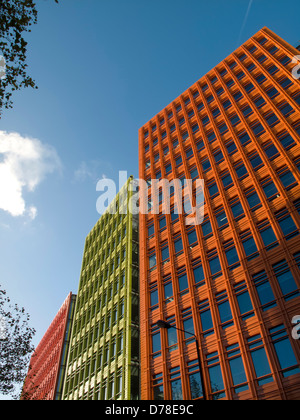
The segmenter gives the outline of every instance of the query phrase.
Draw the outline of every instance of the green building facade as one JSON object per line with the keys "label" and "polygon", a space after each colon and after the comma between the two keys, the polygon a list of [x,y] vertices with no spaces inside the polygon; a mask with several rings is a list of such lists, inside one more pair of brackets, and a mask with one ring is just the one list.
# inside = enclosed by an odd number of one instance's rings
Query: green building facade
{"label": "green building facade", "polygon": [[128,208],[132,192],[134,181],[131,176],[125,185],[89,234],[86,239],[83,261],[68,358],[65,383],[63,394],[63,400],[122,400],[139,399],[139,308],[138,285],[138,215],[132,215]]}

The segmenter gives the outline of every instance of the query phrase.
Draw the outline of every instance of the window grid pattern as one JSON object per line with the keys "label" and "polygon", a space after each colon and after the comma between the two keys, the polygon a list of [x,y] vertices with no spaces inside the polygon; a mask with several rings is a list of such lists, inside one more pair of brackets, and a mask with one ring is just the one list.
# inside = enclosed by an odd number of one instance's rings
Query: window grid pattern
{"label": "window grid pattern", "polygon": [[[300,154],[300,119],[299,104],[300,82],[291,77],[292,64],[291,60],[297,51],[265,27],[141,128],[139,133],[140,151],[140,179],[155,179],[157,171],[167,180],[191,178],[191,170],[204,180],[204,225],[195,226],[195,240],[191,247],[184,215],[164,215],[164,229],[159,228],[161,215],[144,215],[140,217],[140,255],[141,330],[141,397],[149,400],[153,392],[151,386],[153,375],[163,372],[164,399],[171,399],[172,395],[168,369],[180,365],[183,398],[190,398],[191,392],[188,377],[188,363],[196,357],[195,341],[185,340],[184,332],[178,343],[178,349],[169,353],[167,343],[167,332],[161,329],[161,355],[153,359],[149,337],[151,326],[159,319],[175,314],[174,322],[178,328],[184,329],[183,311],[189,309],[192,314],[194,332],[200,341],[201,355],[204,365],[204,382],[211,398],[270,398],[275,395],[282,398],[282,388],[286,398],[299,384],[300,378],[296,374],[287,390],[278,371],[267,330],[261,326],[264,322],[271,325],[273,317],[283,319],[287,328],[291,321],[293,308],[299,306],[300,272],[293,254],[299,251],[300,218],[299,213],[300,179],[298,158]],[[268,383],[270,394],[264,388],[264,374],[258,382],[247,340],[255,334],[260,336],[265,344],[266,357],[273,381]],[[149,284],[157,282],[158,292],[158,310],[149,311]],[[288,267],[288,286],[274,270],[273,266],[284,258]],[[225,357],[227,347],[236,344],[239,336],[240,355],[235,364]],[[244,365],[246,382],[234,388],[229,378],[235,378],[241,359]],[[163,280],[167,276],[172,283],[172,300],[165,300]],[[201,283],[195,283],[193,261],[201,261]],[[207,354],[218,353],[218,363],[213,370],[207,363]],[[161,244],[170,248],[169,262],[161,261]],[[183,266],[185,271],[185,290],[178,281],[178,271]],[[149,269],[148,260],[151,251],[156,255],[155,269]],[[210,376],[215,375],[221,389],[213,389]],[[154,235],[150,237],[145,233],[147,225],[154,225]],[[296,360],[300,361],[299,342],[293,346]],[[181,237],[180,252],[174,250],[175,237]],[[260,366],[255,366],[259,372],[270,372]],[[162,152],[167,146],[169,155],[164,156]],[[154,157],[158,151],[161,157],[157,162]],[[288,293],[281,291],[286,286]],[[287,221],[293,221],[289,227]]]}

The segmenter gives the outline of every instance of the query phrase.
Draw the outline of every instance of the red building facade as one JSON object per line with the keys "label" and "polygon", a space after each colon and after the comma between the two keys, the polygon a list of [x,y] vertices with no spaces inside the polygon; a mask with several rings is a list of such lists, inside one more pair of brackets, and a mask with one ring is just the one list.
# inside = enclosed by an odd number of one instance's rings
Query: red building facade
{"label": "red building facade", "polygon": [[72,322],[73,313],[75,304],[76,296],[70,293],[63,304],[41,341],[37,347],[31,358],[29,370],[23,387],[22,400],[54,400],[61,399],[61,395],[63,383],[66,359],[68,350],[69,335]]}
{"label": "red building facade", "polygon": [[[149,188],[149,214],[140,216],[140,303],[141,341],[141,399],[203,399],[194,334],[199,339],[203,382],[208,399],[300,399],[300,343],[292,334],[294,317],[300,313],[300,81],[293,76],[293,58],[299,52],[267,28],[263,28],[245,43],[142,127],[139,133],[139,176],[150,186],[153,179],[204,179],[204,222],[197,226],[186,226],[185,215],[178,215],[172,208],[174,201],[171,193],[171,214],[151,214],[151,189]],[[157,320],[163,320],[182,331],[171,329],[159,329]],[[159,199],[161,206],[164,200],[162,194]]]}

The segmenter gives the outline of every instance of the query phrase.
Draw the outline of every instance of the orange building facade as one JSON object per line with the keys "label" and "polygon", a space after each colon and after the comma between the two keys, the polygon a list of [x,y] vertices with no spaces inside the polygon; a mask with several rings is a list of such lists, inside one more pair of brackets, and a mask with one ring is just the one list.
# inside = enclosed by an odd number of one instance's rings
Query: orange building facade
{"label": "orange building facade", "polygon": [[61,307],[36,349],[31,358],[30,364],[27,376],[24,383],[21,400],[60,400],[61,398],[67,356],[69,345],[70,332],[73,318],[76,296],[70,293]]}
{"label": "orange building facade", "polygon": [[[195,227],[186,225],[185,215],[177,215],[173,209],[174,199],[171,192],[171,214],[152,214],[149,189],[148,215],[140,215],[140,314],[141,336],[141,398],[149,400],[203,399],[195,337],[199,340],[203,384],[208,399],[251,399],[300,399],[300,342],[293,333],[295,317],[300,314],[300,81],[293,76],[293,59],[299,52],[267,28],[263,28],[147,123],[139,130],[139,178],[147,181],[149,187],[153,179],[180,179],[184,186],[184,179],[204,179],[204,221]],[[159,329],[157,320],[163,320],[177,328]],[[159,195],[160,206],[165,199]]]}

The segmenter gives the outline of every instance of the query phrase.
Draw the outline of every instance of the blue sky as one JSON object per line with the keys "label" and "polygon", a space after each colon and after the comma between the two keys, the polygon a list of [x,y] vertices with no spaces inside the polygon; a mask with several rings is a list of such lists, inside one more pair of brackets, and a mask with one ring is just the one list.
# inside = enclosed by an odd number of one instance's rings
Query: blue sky
{"label": "blue sky", "polygon": [[[39,86],[39,90],[28,89],[14,94],[14,109],[5,112],[0,123],[0,165],[5,157],[22,172],[23,178],[15,185],[18,202],[5,203],[6,195],[0,196],[0,282],[13,301],[23,306],[31,315],[31,324],[37,331],[35,345],[39,342],[69,292],[77,293],[85,238],[99,217],[95,207],[99,194],[96,190],[97,180],[103,176],[117,180],[119,170],[127,170],[129,175],[138,176],[138,129],[164,107],[262,27],[267,26],[291,44],[296,44],[300,38],[299,25],[300,3],[290,0],[210,0],[60,0],[59,6],[51,0],[37,0],[39,15],[38,23],[26,37],[29,43],[28,54],[28,70]],[[1,155],[1,148],[7,139],[13,140],[15,149]],[[25,163],[25,157],[19,153],[27,145],[33,154]],[[0,172],[0,185],[6,185],[5,171]],[[13,215],[12,205],[18,207]]]}

